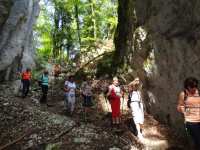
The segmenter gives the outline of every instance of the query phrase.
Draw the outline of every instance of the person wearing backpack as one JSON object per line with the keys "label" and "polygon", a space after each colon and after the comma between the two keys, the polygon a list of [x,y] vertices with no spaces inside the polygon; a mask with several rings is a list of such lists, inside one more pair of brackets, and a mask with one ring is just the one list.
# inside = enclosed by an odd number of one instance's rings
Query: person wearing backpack
{"label": "person wearing backpack", "polygon": [[42,95],[40,99],[40,103],[46,103],[47,101],[48,86],[49,82],[48,72],[49,71],[45,70],[40,78],[40,80],[39,80],[42,91]]}
{"label": "person wearing backpack", "polygon": [[127,106],[130,110],[131,106],[130,105],[131,101],[131,98],[133,90],[132,85],[130,83],[128,86],[128,95]]}
{"label": "person wearing backpack", "polygon": [[196,149],[196,150],[200,150],[200,97],[198,87],[198,81],[196,78],[192,77],[189,77],[185,79],[184,84],[184,90],[180,92],[178,99],[178,103],[177,108],[178,112],[183,113],[184,115],[186,130],[189,134],[194,142]]}
{"label": "person wearing backpack", "polygon": [[117,77],[114,77],[113,80],[113,82],[109,87],[107,95],[109,101],[111,105],[112,115],[112,123],[113,127],[119,127],[120,121],[120,99],[122,96],[122,92],[119,86],[119,82]]}
{"label": "person wearing backpack", "polygon": [[140,79],[137,77],[128,85],[132,87],[131,90],[129,97],[130,96],[129,104],[130,102],[130,108],[132,112],[133,121],[134,121],[137,131],[137,136],[140,141],[143,141],[142,128],[144,121],[144,116],[143,103],[141,93],[139,89],[140,85]]}
{"label": "person wearing backpack", "polygon": [[22,91],[22,98],[24,98],[28,95],[30,86],[31,74],[31,69],[29,68],[27,68],[26,71],[22,72],[21,76],[22,80],[22,86],[23,84]]}
{"label": "person wearing backpack", "polygon": [[75,84],[73,76],[69,76],[68,81],[65,81],[64,89],[65,93],[65,101],[67,102],[65,102],[67,109],[68,110],[70,111],[70,115],[72,115],[74,111],[75,105],[75,96],[76,84]]}

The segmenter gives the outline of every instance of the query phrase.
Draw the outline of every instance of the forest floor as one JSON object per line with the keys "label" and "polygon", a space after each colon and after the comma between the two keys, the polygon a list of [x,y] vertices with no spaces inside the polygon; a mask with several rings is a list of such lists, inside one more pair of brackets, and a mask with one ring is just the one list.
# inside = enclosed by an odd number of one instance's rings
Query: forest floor
{"label": "forest floor", "polygon": [[125,99],[122,102],[122,123],[119,130],[116,130],[111,127],[110,114],[110,105],[106,101],[102,93],[98,89],[97,85],[105,81],[95,81],[96,89],[95,95],[93,101],[94,104],[89,114],[85,117],[82,105],[82,98],[77,94],[75,112],[71,117],[64,109],[64,93],[62,89],[64,81],[59,79],[54,86],[49,88],[48,105],[43,104],[39,104],[40,90],[32,88],[30,95],[27,98],[23,99],[14,95],[12,90],[7,83],[0,85],[0,142],[0,150],[47,150],[94,150],[170,150],[192,150],[186,143],[184,139],[177,137],[170,128],[161,124],[152,117],[151,115],[145,114],[145,120],[143,134],[144,132],[144,141],[142,142],[138,141],[136,137],[131,130],[130,125],[130,121],[132,120],[130,112],[127,108]]}

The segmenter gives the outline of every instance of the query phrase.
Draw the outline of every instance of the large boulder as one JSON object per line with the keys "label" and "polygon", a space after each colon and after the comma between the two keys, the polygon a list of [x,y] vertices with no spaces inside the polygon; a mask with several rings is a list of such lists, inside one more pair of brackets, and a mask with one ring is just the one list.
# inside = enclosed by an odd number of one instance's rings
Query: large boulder
{"label": "large boulder", "polygon": [[154,114],[160,120],[176,128],[183,127],[183,123],[182,116],[178,113],[176,109],[178,93],[183,89],[183,82],[186,77],[191,76],[200,77],[200,72],[199,68],[200,64],[200,18],[200,1],[196,0],[190,0],[192,1],[184,0],[155,0],[150,2],[149,0],[139,1],[141,0],[136,0],[135,7],[139,25],[144,27],[151,36],[152,51],[151,51],[154,56],[154,60],[152,70],[148,72],[146,77],[148,82],[147,93],[149,97],[148,101],[146,101],[147,107],[150,113]]}
{"label": "large boulder", "polygon": [[[119,0],[119,5],[123,5],[118,7],[119,16],[118,21],[119,19],[118,29],[115,36],[116,38],[117,44],[115,43],[117,53],[120,54],[122,53],[126,55],[130,68],[127,72],[140,76],[143,82],[143,87],[145,95],[145,100],[147,111],[152,114],[161,121],[162,121],[175,128],[175,129],[183,127],[183,117],[178,113],[176,109],[178,93],[183,89],[183,82],[186,77],[191,76],[200,77],[200,69],[199,71],[200,62],[200,0],[155,0],[151,1],[147,0],[135,0],[133,3],[128,0]],[[130,34],[123,34],[129,29],[134,30],[134,33],[128,32]],[[120,31],[119,29],[125,29]],[[128,42],[132,40],[134,42]]]}
{"label": "large boulder", "polygon": [[0,6],[1,10],[0,15],[0,81],[7,80],[15,78],[16,73],[17,71],[27,67],[32,67],[35,65],[34,62],[34,49],[32,39],[33,41],[33,26],[39,13],[39,0],[0,0]]}

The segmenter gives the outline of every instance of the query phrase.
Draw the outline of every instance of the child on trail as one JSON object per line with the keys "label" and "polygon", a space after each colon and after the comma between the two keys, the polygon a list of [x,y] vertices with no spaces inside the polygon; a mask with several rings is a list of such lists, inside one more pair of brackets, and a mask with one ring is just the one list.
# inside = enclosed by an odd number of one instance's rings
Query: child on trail
{"label": "child on trail", "polygon": [[75,84],[73,76],[69,76],[68,81],[65,81],[64,89],[65,91],[65,103],[67,110],[71,111],[70,112],[70,115],[72,115],[74,111],[75,105],[75,96],[76,84]]}
{"label": "child on trail", "polygon": [[200,150],[200,97],[198,87],[198,81],[197,79],[193,77],[188,77],[184,82],[184,90],[180,92],[178,100],[178,104],[177,109],[179,112],[184,114],[185,123],[187,132],[189,133],[191,137],[194,142],[196,150]]}
{"label": "child on trail", "polygon": [[132,112],[132,116],[135,124],[136,126],[137,132],[137,136],[142,142],[143,138],[142,131],[142,126],[144,122],[144,114],[142,98],[141,93],[139,90],[140,81],[138,77],[137,77],[128,85],[133,87],[129,90],[132,91],[130,95],[129,94],[130,98],[130,105],[129,103]]}
{"label": "child on trail", "polygon": [[91,105],[92,107],[92,90],[91,81],[89,80],[84,80],[81,86],[81,93],[83,97],[83,101],[84,113],[87,114],[90,110]]}
{"label": "child on trail", "polygon": [[48,72],[49,71],[45,70],[40,78],[40,80],[39,80],[42,90],[42,95],[40,99],[40,103],[46,103],[47,101],[48,86],[49,82]]}
{"label": "child on trail", "polygon": [[21,76],[22,80],[23,87],[22,90],[22,98],[24,98],[28,95],[29,91],[31,76],[31,69],[29,68],[27,68],[26,71],[22,72]]}
{"label": "child on trail", "polygon": [[113,127],[119,127],[120,121],[120,100],[121,96],[122,96],[120,87],[119,86],[118,78],[116,77],[113,78],[113,83],[109,86],[109,90],[108,91],[107,96],[111,105],[112,115],[112,123]]}

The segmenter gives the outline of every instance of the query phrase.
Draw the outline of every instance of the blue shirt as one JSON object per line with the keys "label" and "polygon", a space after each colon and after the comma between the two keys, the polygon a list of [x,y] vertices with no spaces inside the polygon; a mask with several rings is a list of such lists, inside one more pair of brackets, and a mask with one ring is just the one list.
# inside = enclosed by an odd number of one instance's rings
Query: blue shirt
{"label": "blue shirt", "polygon": [[48,75],[44,75],[44,73],[41,78],[42,84],[43,85],[49,86],[48,85],[49,80]]}

